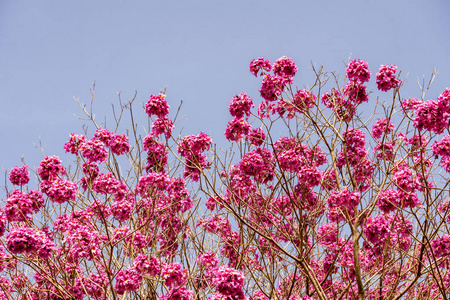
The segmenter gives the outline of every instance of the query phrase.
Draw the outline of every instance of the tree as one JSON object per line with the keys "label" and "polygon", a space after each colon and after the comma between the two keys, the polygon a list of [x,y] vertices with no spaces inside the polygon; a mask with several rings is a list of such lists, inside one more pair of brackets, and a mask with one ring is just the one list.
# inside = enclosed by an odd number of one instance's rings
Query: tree
{"label": "tree", "polygon": [[[8,176],[15,189],[8,193],[0,214],[2,240],[0,285],[2,299],[252,299],[448,299],[450,282],[450,249],[448,188],[450,167],[450,89],[446,89],[436,100],[423,100],[437,72],[432,75],[420,98],[400,98],[402,81],[395,65],[382,66],[376,74],[377,89],[391,100],[386,104],[373,99],[374,113],[366,118],[358,109],[370,100],[366,85],[372,76],[367,63],[356,58],[347,64],[345,80],[340,84],[338,75],[312,67],[316,78],[309,89],[296,89],[292,83],[298,68],[290,58],[282,57],[272,64],[262,57],[251,61],[250,72],[262,80],[260,94],[263,99],[255,114],[253,99],[245,93],[233,96],[229,106],[231,117],[224,135],[232,145],[226,150],[219,150],[206,133],[177,137],[173,132],[175,120],[170,120],[165,91],[151,96],[143,109],[152,121],[150,133],[142,135],[134,121],[134,98],[121,105],[113,133],[97,124],[91,110],[81,107],[96,129],[95,134],[71,134],[63,150],[74,155],[74,163],[67,169],[58,156],[45,156],[35,171],[39,188],[31,190],[28,166],[12,168]],[[130,114],[129,136],[118,132],[124,114]]]}

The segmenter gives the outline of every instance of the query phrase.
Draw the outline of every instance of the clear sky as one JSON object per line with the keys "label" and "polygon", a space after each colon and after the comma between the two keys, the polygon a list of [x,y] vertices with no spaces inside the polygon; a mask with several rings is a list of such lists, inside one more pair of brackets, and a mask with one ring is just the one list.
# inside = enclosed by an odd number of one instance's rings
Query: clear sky
{"label": "clear sky", "polygon": [[[33,146],[41,139],[46,155],[64,155],[63,145],[71,132],[82,133],[81,127],[84,122],[77,119],[73,114],[82,115],[74,97],[85,103],[89,103],[91,83],[96,82],[94,109],[100,123],[106,114],[111,122],[111,103],[118,103],[117,91],[121,91],[122,99],[132,98],[137,90],[137,105],[146,102],[150,94],[156,94],[167,86],[167,99],[172,108],[171,117],[182,98],[184,102],[181,112],[186,134],[196,134],[201,130],[211,135],[214,141],[223,141],[226,124],[231,118],[227,109],[229,101],[235,93],[247,92],[258,104],[260,81],[249,73],[248,66],[251,59],[263,56],[273,61],[284,55],[292,57],[300,69],[294,83],[300,87],[312,85],[311,62],[324,66],[325,70],[345,73],[345,62],[349,56],[367,61],[372,72],[371,89],[375,86],[375,74],[381,64],[397,64],[404,79],[408,73],[408,82],[403,92],[402,97],[420,96],[416,82],[417,78],[430,75],[434,65],[440,72],[427,98],[436,98],[446,87],[450,87],[450,4],[449,0],[375,0],[327,1],[323,0],[293,1],[239,0],[220,1],[206,0],[174,1],[124,1],[112,0],[44,1],[0,0],[0,135],[2,143],[0,154],[0,170],[7,170],[16,165],[21,165],[21,156],[31,167],[36,167],[43,155]],[[144,125],[146,121],[144,112],[140,112],[137,121]]]}

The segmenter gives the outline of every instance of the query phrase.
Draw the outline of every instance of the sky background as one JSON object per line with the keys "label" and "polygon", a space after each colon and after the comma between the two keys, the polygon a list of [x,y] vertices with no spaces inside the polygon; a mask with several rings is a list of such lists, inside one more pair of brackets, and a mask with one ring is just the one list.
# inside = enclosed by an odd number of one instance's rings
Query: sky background
{"label": "sky background", "polygon": [[402,71],[401,78],[408,80],[401,97],[422,96],[415,81],[425,75],[428,79],[434,66],[440,73],[425,100],[435,98],[450,85],[450,4],[449,0],[423,1],[410,0],[344,1],[267,1],[263,0],[195,1],[16,1],[0,0],[0,134],[2,145],[0,152],[0,171],[5,172],[17,165],[22,165],[21,157],[32,167],[37,167],[43,155],[34,145],[41,141],[46,155],[65,156],[63,147],[70,133],[82,133],[82,125],[86,123],[73,115],[83,115],[74,97],[85,103],[90,103],[90,89],[95,80],[94,111],[99,122],[107,118],[107,128],[113,130],[111,104],[118,105],[118,91],[124,101],[137,95],[135,100],[136,122],[146,127],[147,121],[144,111],[138,108],[151,96],[167,86],[167,97],[173,117],[179,104],[183,99],[180,115],[184,117],[179,126],[184,126],[183,134],[197,134],[201,130],[211,135],[214,141],[223,143],[226,124],[231,119],[227,107],[234,93],[248,92],[256,104],[261,102],[259,91],[261,80],[250,74],[248,67],[252,58],[264,57],[273,61],[282,56],[290,56],[300,68],[294,82],[300,88],[310,86],[313,82],[311,63],[324,66],[326,71],[337,71],[343,76],[348,58],[359,58],[368,62],[372,75],[368,90],[375,88],[375,74],[381,64],[396,64]]}

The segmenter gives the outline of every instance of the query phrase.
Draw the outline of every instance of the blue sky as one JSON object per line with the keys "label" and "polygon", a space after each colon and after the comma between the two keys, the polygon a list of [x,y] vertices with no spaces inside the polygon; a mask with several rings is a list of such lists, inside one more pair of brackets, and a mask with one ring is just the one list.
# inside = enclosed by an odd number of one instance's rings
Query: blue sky
{"label": "blue sky", "polygon": [[[311,62],[323,66],[326,71],[337,71],[344,75],[345,63],[349,56],[367,61],[372,72],[371,87],[375,86],[375,74],[381,64],[397,64],[404,79],[408,73],[408,82],[401,97],[420,96],[416,82],[417,78],[430,75],[434,65],[440,73],[426,99],[436,98],[446,87],[450,87],[450,21],[448,17],[450,2],[445,0],[427,1],[405,0],[395,1],[264,1],[116,1],[0,1],[0,135],[3,146],[0,152],[0,169],[7,170],[20,163],[21,156],[31,167],[36,167],[43,155],[34,146],[40,139],[45,147],[45,155],[63,155],[63,146],[71,132],[80,133],[84,121],[78,120],[73,114],[82,115],[73,97],[85,103],[90,101],[90,87],[96,82],[94,110],[100,123],[107,114],[107,125],[112,125],[111,103],[118,104],[117,91],[121,92],[122,99],[132,98],[137,90],[137,105],[146,102],[150,94],[155,94],[167,86],[167,99],[172,108],[172,118],[181,99],[184,103],[181,112],[185,134],[196,134],[201,130],[210,134],[215,141],[224,141],[223,134],[227,123],[231,118],[227,109],[229,101],[235,93],[247,92],[257,104],[261,101],[259,94],[260,80],[249,73],[248,66],[251,58],[264,57],[273,61],[284,55],[292,57],[300,69],[294,83],[300,87],[312,85]],[[137,117],[140,124],[147,124],[143,110]]]}

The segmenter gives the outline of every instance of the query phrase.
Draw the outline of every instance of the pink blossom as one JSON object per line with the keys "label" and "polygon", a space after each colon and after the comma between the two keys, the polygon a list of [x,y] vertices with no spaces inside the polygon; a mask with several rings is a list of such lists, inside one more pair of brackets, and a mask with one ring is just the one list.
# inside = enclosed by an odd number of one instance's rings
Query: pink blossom
{"label": "pink blossom", "polygon": [[251,125],[246,121],[242,119],[238,119],[236,118],[229,122],[228,121],[227,127],[225,133],[225,137],[230,141],[232,141],[239,142],[244,136],[248,134],[251,127]]}
{"label": "pink blossom", "polygon": [[130,218],[132,210],[133,210],[133,203],[127,196],[123,199],[115,202],[111,205],[111,212],[115,219],[121,222],[124,222]]}
{"label": "pink blossom", "polygon": [[134,291],[138,289],[142,281],[142,275],[134,268],[128,268],[130,269],[121,270],[116,276],[116,283],[114,287],[114,288],[119,295],[123,295],[125,292],[130,291]]}
{"label": "pink blossom", "polygon": [[366,62],[359,59],[353,59],[348,65],[346,69],[346,73],[348,78],[353,81],[357,80],[361,82],[361,83],[368,82],[370,78],[371,73],[370,73],[368,65]]}
{"label": "pink blossom", "polygon": [[112,135],[110,140],[108,146],[113,153],[117,155],[122,155],[129,152],[130,148],[128,137],[123,134],[115,134],[113,135]]}
{"label": "pink blossom", "polygon": [[103,142],[97,139],[92,139],[85,142],[81,143],[79,149],[81,152],[83,157],[89,161],[92,162],[106,162],[108,156],[108,152]]}
{"label": "pink blossom", "polygon": [[218,264],[219,263],[214,252],[207,252],[203,254],[199,254],[196,259],[199,264],[207,269],[211,269],[216,267]]}
{"label": "pink blossom", "polygon": [[170,300],[174,299],[179,300],[193,300],[194,298],[194,292],[190,290],[187,290],[185,286],[180,286],[182,287],[173,287],[165,294],[158,298],[158,300]]}
{"label": "pink blossom", "polygon": [[283,90],[285,85],[282,80],[282,78],[276,76],[272,76],[268,74],[266,74],[263,78],[261,86],[260,93],[261,97],[268,101],[276,101],[281,94]]}
{"label": "pink blossom", "polygon": [[174,125],[172,121],[168,117],[164,116],[162,117],[158,117],[152,124],[152,131],[151,133],[152,137],[158,137],[162,134],[164,134],[166,138],[166,139],[170,138],[173,128],[174,130]]}
{"label": "pink blossom", "polygon": [[114,194],[118,192],[121,188],[122,182],[115,178],[115,177],[110,171],[108,174],[100,173],[94,180],[92,184],[92,189],[96,192],[102,194]]}
{"label": "pink blossom", "polygon": [[378,86],[378,89],[382,91],[388,91],[393,88],[397,89],[402,81],[400,79],[396,79],[396,75],[395,74],[397,70],[397,66],[395,65],[386,66],[388,65],[382,65],[379,70],[376,74],[376,82]]}
{"label": "pink blossom", "polygon": [[245,277],[242,273],[232,268],[222,265],[212,270],[212,277],[213,275],[212,283],[216,288],[218,292],[225,296],[230,297],[237,299],[241,299],[245,298],[243,290],[244,283]]}
{"label": "pink blossom", "polygon": [[262,128],[251,128],[249,132],[246,136],[245,139],[255,146],[260,146],[264,143],[266,136]]}
{"label": "pink blossom", "polygon": [[230,114],[234,117],[238,118],[242,118],[245,116],[248,118],[250,115],[250,109],[255,106],[254,105],[252,99],[246,93],[242,93],[238,95],[234,95],[231,101],[230,100],[229,110]]}
{"label": "pink blossom", "polygon": [[292,101],[292,103],[297,111],[303,113],[314,107],[317,97],[311,91],[307,90],[297,90],[297,91],[294,95]]}
{"label": "pink blossom", "polygon": [[404,100],[401,105],[404,112],[405,112],[408,110],[416,110],[423,102],[422,100],[415,98],[407,98],[409,99],[404,99]]}
{"label": "pink blossom", "polygon": [[26,221],[28,216],[27,215],[32,213],[33,209],[33,201],[25,194],[19,190],[15,188],[8,196],[4,210],[6,217],[9,222],[18,221]]}
{"label": "pink blossom", "polygon": [[437,141],[431,145],[431,149],[432,149],[434,155],[449,156],[450,156],[450,135],[446,135],[439,141]]}
{"label": "pink blossom", "polygon": [[101,141],[104,145],[108,145],[110,142],[113,135],[114,134],[106,129],[104,129],[99,128],[94,132],[93,139],[93,140],[97,140]]}
{"label": "pink blossom", "polygon": [[55,156],[47,156],[41,161],[37,170],[38,175],[39,175],[42,180],[48,180],[55,177],[59,175],[63,175],[67,172],[66,171],[59,157]]}
{"label": "pink blossom", "polygon": [[24,166],[22,167],[14,167],[11,171],[9,175],[9,179],[12,184],[15,185],[21,186],[26,185],[29,181],[30,180],[29,175],[28,166]]}
{"label": "pink blossom", "polygon": [[259,58],[255,59],[251,59],[253,60],[250,62],[250,71],[256,78],[259,72],[261,76],[265,74],[265,72],[263,71],[269,72],[271,69],[271,65],[269,60],[265,60],[264,58]]}
{"label": "pink blossom", "polygon": [[377,122],[373,125],[372,130],[372,134],[375,138],[380,139],[383,134],[390,134],[395,127],[393,123],[389,120],[389,124],[388,125],[388,120],[385,118],[381,119],[378,119]]}
{"label": "pink blossom", "polygon": [[350,108],[351,104],[356,105],[364,103],[369,101],[369,96],[366,91],[366,86],[365,86],[361,83],[358,81],[351,81],[347,83],[347,84],[343,89],[342,91],[344,95],[348,97],[348,98],[351,103],[348,103],[347,107]]}
{"label": "pink blossom", "polygon": [[434,100],[428,100],[419,105],[415,112],[415,116],[413,126],[419,130],[424,130],[432,131],[437,134],[442,133],[449,125],[449,120],[450,114],[446,111],[449,109],[442,105],[442,102]]}
{"label": "pink blossom", "polygon": [[166,98],[165,100],[166,95],[162,94],[158,94],[160,95],[150,95],[150,98],[145,105],[145,111],[149,116],[150,117],[153,115],[162,118],[168,115],[170,106],[167,103]]}
{"label": "pink blossom", "polygon": [[180,264],[176,262],[172,262],[174,263],[166,264],[162,267],[161,274],[162,277],[165,281],[165,285],[169,287],[179,287],[185,284],[186,280],[187,270],[182,269]]}
{"label": "pink blossom", "polygon": [[293,60],[289,57],[284,56],[280,58],[273,64],[272,68],[274,75],[279,76],[286,79],[290,84],[292,81],[292,79],[295,75],[298,69]]}
{"label": "pink blossom", "polygon": [[143,254],[139,254],[134,261],[133,265],[138,272],[149,276],[154,276],[158,275],[161,271],[161,264],[158,259],[154,256],[148,257],[149,256]]}
{"label": "pink blossom", "polygon": [[65,202],[72,201],[76,200],[77,192],[77,186],[74,182],[57,178],[52,181],[45,180],[41,182],[40,187],[43,193],[44,193],[53,201],[61,204]]}
{"label": "pink blossom", "polygon": [[70,136],[69,141],[64,144],[64,149],[66,153],[77,154],[78,154],[79,148],[81,144],[85,142],[85,137],[82,135],[71,133]]}

